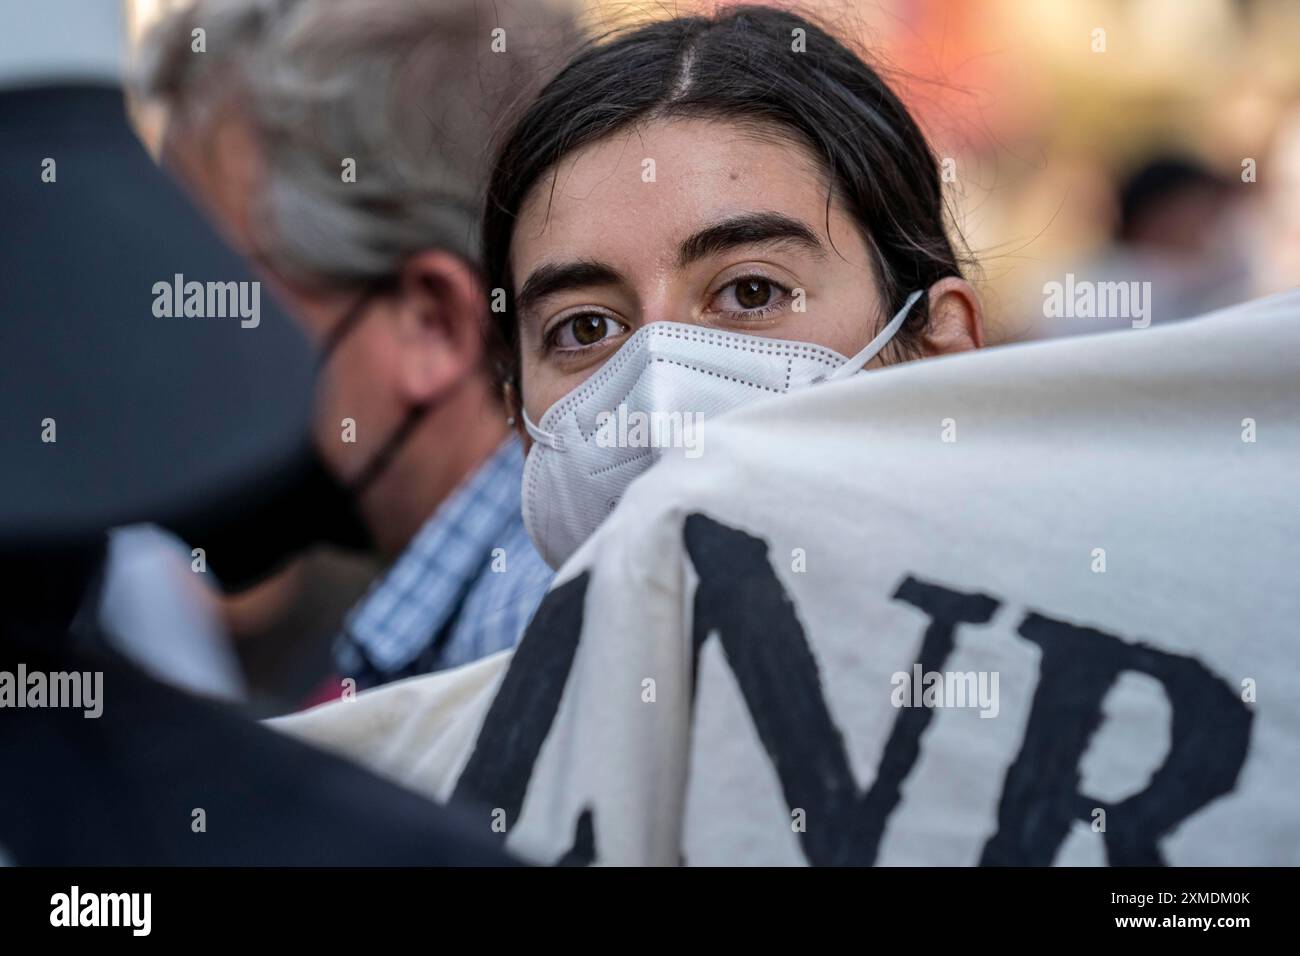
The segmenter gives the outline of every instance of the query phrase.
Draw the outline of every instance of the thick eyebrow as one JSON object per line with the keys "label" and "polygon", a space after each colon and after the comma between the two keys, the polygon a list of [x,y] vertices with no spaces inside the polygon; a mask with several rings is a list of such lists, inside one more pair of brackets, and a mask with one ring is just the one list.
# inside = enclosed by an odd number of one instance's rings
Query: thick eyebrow
{"label": "thick eyebrow", "polygon": [[794,242],[821,256],[825,256],[825,248],[811,227],[800,221],[776,212],[745,213],[722,221],[693,234],[680,244],[678,256],[678,267],[684,267],[707,256],[745,245],[778,242]]}
{"label": "thick eyebrow", "polygon": [[577,288],[618,284],[622,277],[612,267],[593,260],[579,260],[570,262],[551,263],[539,267],[529,275],[516,299],[516,311],[522,314],[541,299],[559,292]]}

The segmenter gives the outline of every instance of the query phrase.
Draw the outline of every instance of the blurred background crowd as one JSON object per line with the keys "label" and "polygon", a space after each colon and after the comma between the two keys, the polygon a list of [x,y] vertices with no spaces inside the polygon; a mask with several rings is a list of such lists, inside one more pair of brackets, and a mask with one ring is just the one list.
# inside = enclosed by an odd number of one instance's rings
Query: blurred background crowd
{"label": "blurred background crowd", "polygon": [[[1300,283],[1300,63],[1295,44],[1300,34],[1300,4],[1277,0],[804,0],[789,5],[810,11],[842,37],[856,42],[902,91],[940,157],[954,160],[949,181],[954,225],[968,247],[983,285],[993,343],[1072,332],[1068,324],[1039,328],[1043,282],[1092,266],[1122,273],[1126,256],[1150,259],[1167,283],[1156,320],[1183,317],[1185,302],[1196,312]],[[715,9],[718,0],[536,0],[574,7],[585,30],[597,33],[643,20]],[[163,14],[188,5],[191,0],[127,0],[133,41]],[[144,132],[156,139],[157,121],[144,118]]]}

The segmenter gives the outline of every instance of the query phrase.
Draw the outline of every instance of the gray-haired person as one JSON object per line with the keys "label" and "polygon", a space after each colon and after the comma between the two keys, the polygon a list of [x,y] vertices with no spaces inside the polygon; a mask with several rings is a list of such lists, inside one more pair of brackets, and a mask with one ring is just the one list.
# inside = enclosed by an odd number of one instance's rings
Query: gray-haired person
{"label": "gray-haired person", "polygon": [[337,669],[363,687],[468,662],[515,644],[552,576],[528,540],[520,514],[521,448],[513,435],[485,353],[484,334],[490,296],[478,269],[477,217],[491,139],[510,107],[562,65],[576,33],[566,11],[534,0],[489,3],[472,0],[201,0],[162,21],[145,39],[135,92],[166,115],[161,159],[190,187],[322,348],[327,367],[316,438],[327,462],[351,488],[374,546],[392,564],[347,617],[336,651]]}

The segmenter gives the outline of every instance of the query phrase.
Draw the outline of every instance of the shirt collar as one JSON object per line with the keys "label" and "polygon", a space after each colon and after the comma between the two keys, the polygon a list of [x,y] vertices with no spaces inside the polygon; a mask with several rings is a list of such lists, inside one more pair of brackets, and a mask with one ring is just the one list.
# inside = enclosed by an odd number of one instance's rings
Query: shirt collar
{"label": "shirt collar", "polygon": [[394,671],[412,662],[455,615],[466,592],[483,571],[510,524],[520,513],[520,489],[523,455],[519,440],[512,435],[453,492],[424,524],[396,560],[348,616],[345,626],[352,641],[360,647],[374,668]]}

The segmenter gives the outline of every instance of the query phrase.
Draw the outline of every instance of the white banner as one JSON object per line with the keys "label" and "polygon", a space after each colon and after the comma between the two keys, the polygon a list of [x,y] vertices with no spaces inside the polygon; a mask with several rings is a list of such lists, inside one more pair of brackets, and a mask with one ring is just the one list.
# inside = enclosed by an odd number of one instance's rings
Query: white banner
{"label": "white banner", "polygon": [[1300,585],[1300,291],[1179,324],[927,360],[765,401],[705,423],[701,456],[664,461],[635,483],[612,516],[563,569],[520,647],[463,669],[417,678],[272,723],[280,729],[344,753],[437,799],[472,798],[511,849],[535,861],[620,864],[1300,864]]}

